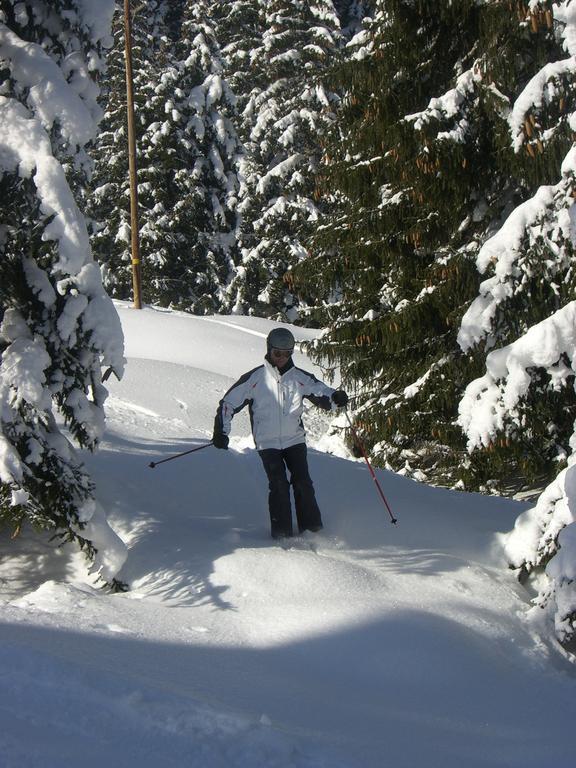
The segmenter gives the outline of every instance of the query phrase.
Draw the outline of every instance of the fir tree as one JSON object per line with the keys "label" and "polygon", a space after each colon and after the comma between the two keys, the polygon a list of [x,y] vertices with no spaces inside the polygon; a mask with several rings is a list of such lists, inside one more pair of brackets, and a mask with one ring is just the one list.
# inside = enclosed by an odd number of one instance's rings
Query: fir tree
{"label": "fir tree", "polygon": [[145,270],[151,301],[199,313],[218,312],[225,300],[227,288],[234,274],[237,257],[236,243],[238,184],[236,165],[242,149],[233,124],[235,98],[224,76],[218,43],[215,36],[208,3],[187,2],[184,7],[179,40],[175,46],[176,62],[170,65],[166,54],[159,81],[152,89],[143,111],[148,117],[148,126],[142,137],[142,171],[143,245],[147,252]]}
{"label": "fir tree", "polygon": [[[128,172],[128,155],[125,65],[125,38],[123,4],[116,3],[112,29],[114,42],[110,57],[110,64],[101,100],[104,108],[95,154],[96,162],[86,209],[91,219],[92,245],[95,255],[101,266],[105,287],[114,298],[127,299],[132,296],[132,284],[130,214],[130,182]],[[162,0],[149,0],[144,4],[140,4],[132,18],[132,57],[136,124],[137,164],[142,165],[141,142],[147,126],[143,108],[160,79],[158,60],[161,46],[168,51],[167,30],[175,31],[173,15],[167,19],[169,8]],[[145,287],[145,300],[149,300]],[[142,249],[145,254],[145,244]]]}
{"label": "fir tree", "polygon": [[[213,19],[221,52],[225,75],[236,97],[239,116],[243,113],[252,92],[256,88],[265,88],[268,82],[268,73],[256,65],[255,52],[260,48],[265,27],[264,0],[213,0],[211,7],[211,15]],[[239,133],[243,143],[248,139],[250,124],[239,118],[237,123]]]}
{"label": "fir tree", "polygon": [[372,15],[374,0],[334,0],[334,5],[340,21],[340,25],[343,33],[346,38],[351,38],[357,33],[362,31],[362,22],[367,16]]}
{"label": "fir tree", "polygon": [[[512,15],[513,6],[508,4],[508,15],[492,16],[495,45],[484,53],[482,79],[490,83],[499,103],[498,118],[494,125],[499,160],[522,192],[506,212],[494,235],[485,243],[476,260],[484,278],[477,297],[463,319],[458,341],[464,350],[486,360],[492,350],[517,343],[531,328],[565,307],[575,294],[574,249],[569,212],[573,204],[574,166],[566,156],[574,141],[570,118],[574,108],[572,92],[575,75],[572,60],[563,52],[563,39],[570,40],[571,25],[567,26],[565,3],[541,3],[528,11],[523,7]],[[493,425],[481,440],[472,439],[474,425],[462,419],[474,448],[473,460],[497,468],[498,462],[513,455],[525,478],[551,479],[557,470],[558,460],[568,455],[576,409],[572,374],[566,367],[572,357],[564,352],[558,355],[558,371],[552,373],[546,365],[534,364],[527,374],[529,381],[521,398],[507,412],[498,426]],[[482,394],[474,384],[480,414]],[[505,389],[508,372],[502,372],[501,391]]]}
{"label": "fir tree", "polygon": [[[335,212],[311,243],[312,256],[301,271],[304,285],[327,280],[334,290],[333,304],[317,309],[331,330],[319,343],[318,353],[339,367],[346,383],[356,387],[357,422],[377,461],[404,472],[431,473],[437,480],[451,474],[455,450],[465,450],[461,434],[455,424],[458,392],[463,388],[464,375],[456,341],[458,322],[466,302],[477,285],[470,255],[486,225],[485,216],[467,217],[499,182],[485,157],[492,148],[470,114],[479,108],[475,96],[475,50],[479,34],[479,14],[475,3],[438,4],[434,3],[382,2],[334,85],[346,91],[339,123],[345,127],[326,148],[320,184],[334,198]],[[447,106],[452,93],[459,110],[451,111],[440,102],[433,119],[421,116],[432,98],[446,94]]]}
{"label": "fir tree", "polygon": [[[139,74],[135,86],[138,92],[138,162],[140,237],[146,300],[154,303],[202,313],[218,311],[226,297],[227,286],[233,276],[236,259],[236,212],[238,185],[235,165],[241,149],[232,121],[235,99],[223,76],[218,44],[210,21],[209,6],[203,2],[182,3],[178,17],[167,24],[165,15],[151,10],[163,35],[154,34],[145,48],[141,44],[137,53]],[[114,233],[120,258],[127,260],[128,227],[112,210],[105,231],[96,237],[100,252]],[[108,181],[96,190],[96,197],[109,208],[114,202]],[[139,37],[150,35],[149,19],[143,15],[138,25]],[[104,181],[109,166],[104,161],[98,170]],[[114,262],[104,252],[101,257],[106,265],[113,267]],[[126,180],[115,191],[125,197]],[[106,270],[116,280],[115,269]],[[120,217],[127,218],[127,212],[121,210]],[[152,56],[150,44],[156,49]]]}
{"label": "fir tree", "polygon": [[233,309],[295,321],[298,317],[298,300],[290,286],[290,269],[306,255],[301,239],[316,226],[320,214],[314,195],[314,173],[321,153],[320,138],[334,119],[334,96],[322,85],[322,74],[337,54],[342,38],[338,18],[331,0],[303,3],[296,0],[275,0],[261,5],[257,22],[254,3],[250,4],[254,26],[262,30],[261,38],[248,56],[253,86],[242,114],[245,161],[242,166],[243,185],[241,200],[242,226],[239,239],[243,257],[235,287],[237,296]]}
{"label": "fir tree", "polygon": [[576,425],[575,360],[576,336],[574,201],[576,194],[576,110],[574,98],[576,21],[569,2],[539,2],[528,6],[508,4],[509,19],[497,18],[494,32],[499,44],[485,60],[484,77],[493,82],[501,105],[498,132],[500,154],[514,177],[526,179],[529,187],[524,200],[508,212],[491,238],[483,245],[476,262],[484,278],[478,295],[463,318],[459,340],[464,351],[481,356],[485,365],[485,374],[469,384],[460,406],[460,422],[466,432],[473,461],[496,464],[504,458],[515,457],[522,475],[550,481],[534,508],[520,517],[506,545],[511,565],[538,590],[534,610],[548,617],[552,631],[561,642],[573,650],[576,639],[576,589],[573,566],[576,525],[574,484],[576,467]]}
{"label": "fir tree", "polygon": [[[78,197],[91,168],[86,146],[95,135],[98,116],[96,74],[104,69],[103,46],[108,37],[112,5],[105,3],[98,18],[71,0],[28,3],[2,1],[0,5],[0,211],[0,274],[1,280],[0,371],[0,522],[16,534],[25,523],[54,532],[60,538],[77,542],[93,559],[96,571],[109,582],[115,577],[108,552],[96,550],[107,526],[94,496],[93,484],[81,460],[56,417],[59,413],[76,445],[94,450],[103,431],[106,391],[101,382],[101,365],[111,366],[119,377],[123,370],[122,335],[117,315],[103,290],[98,266],[92,260],[85,223],[73,195]],[[117,564],[122,558],[123,546],[117,541]]]}
{"label": "fir tree", "polygon": [[[457,340],[463,314],[478,288],[475,256],[509,210],[531,196],[534,185],[550,179],[554,168],[541,165],[539,174],[509,151],[504,124],[510,97],[553,55],[558,43],[544,33],[536,46],[508,3],[478,4],[464,0],[457,3],[381,2],[359,50],[360,61],[351,62],[340,75],[347,92],[341,122],[351,127],[329,150],[325,159],[324,187],[334,192],[341,209],[311,245],[319,255],[306,264],[307,282],[321,274],[340,292],[340,301],[323,311],[331,332],[321,340],[319,351],[340,365],[346,381],[356,382],[358,419],[377,461],[395,469],[449,485],[463,479],[469,488],[516,486],[525,480],[518,476],[518,453],[510,450],[467,456],[465,443],[457,423],[458,403],[466,385],[482,370],[482,352],[464,354]],[[527,463],[533,476],[544,469],[534,450]]]}

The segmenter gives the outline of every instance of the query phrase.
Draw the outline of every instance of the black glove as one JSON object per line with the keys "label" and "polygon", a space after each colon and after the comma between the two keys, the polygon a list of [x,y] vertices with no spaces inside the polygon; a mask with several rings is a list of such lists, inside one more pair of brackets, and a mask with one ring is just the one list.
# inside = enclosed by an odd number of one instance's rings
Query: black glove
{"label": "black glove", "polygon": [[337,390],[332,395],[332,400],[337,407],[345,407],[348,403],[349,398],[346,392],[342,390]]}
{"label": "black glove", "polygon": [[222,432],[214,432],[212,442],[215,447],[219,449],[227,449],[229,442],[229,437]]}

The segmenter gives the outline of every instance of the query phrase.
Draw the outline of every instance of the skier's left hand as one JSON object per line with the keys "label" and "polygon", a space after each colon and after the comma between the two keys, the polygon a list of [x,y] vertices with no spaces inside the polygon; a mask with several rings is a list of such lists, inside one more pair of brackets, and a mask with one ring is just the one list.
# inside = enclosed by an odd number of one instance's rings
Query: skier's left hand
{"label": "skier's left hand", "polygon": [[347,393],[342,390],[337,390],[332,395],[332,400],[337,407],[345,407],[348,403],[349,399]]}

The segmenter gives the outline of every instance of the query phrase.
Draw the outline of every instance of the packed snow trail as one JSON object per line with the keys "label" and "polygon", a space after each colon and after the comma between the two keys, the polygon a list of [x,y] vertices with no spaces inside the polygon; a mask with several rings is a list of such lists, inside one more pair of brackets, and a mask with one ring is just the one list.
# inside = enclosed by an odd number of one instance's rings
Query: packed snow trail
{"label": "packed snow trail", "polygon": [[[12,557],[0,575],[6,579],[0,602],[2,752],[7,766],[55,768],[61,764],[144,768],[198,766],[205,768],[416,768],[527,768],[568,764],[574,711],[574,669],[525,619],[527,595],[506,568],[496,532],[510,530],[522,504],[432,488],[383,471],[378,473],[399,525],[391,525],[363,461],[351,460],[323,414],[309,411],[310,464],[326,530],[296,538],[287,549],[270,539],[265,475],[248,435],[248,421],[237,416],[229,452],[210,448],[151,469],[148,464],[210,440],[214,408],[231,380],[258,362],[269,323],[250,318],[247,334],[239,319],[211,321],[168,313],[143,312],[143,319],[121,306],[129,359],[125,381],[110,384],[108,434],[100,453],[87,459],[97,484],[99,498],[131,552],[120,577],[130,583],[130,592],[111,596],[89,584],[78,557],[66,549],[58,558],[35,538],[35,556],[22,541],[20,559]],[[132,356],[145,332],[148,338],[147,359]],[[219,349],[210,369],[207,351]],[[161,333],[152,320],[162,318]]]}

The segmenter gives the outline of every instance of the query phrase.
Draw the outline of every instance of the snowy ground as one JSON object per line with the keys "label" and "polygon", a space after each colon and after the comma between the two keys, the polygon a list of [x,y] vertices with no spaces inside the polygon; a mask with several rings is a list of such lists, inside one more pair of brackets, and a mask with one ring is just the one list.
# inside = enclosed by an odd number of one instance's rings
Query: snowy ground
{"label": "snowy ground", "polygon": [[24,533],[18,541],[0,543],[0,768],[197,768],[489,768],[544,768],[573,764],[576,668],[525,619],[527,595],[506,569],[497,533],[510,530],[523,506],[514,502],[434,489],[385,472],[378,473],[399,524],[392,527],[364,464],[348,457],[322,413],[308,412],[310,463],[326,527],[320,535],[308,535],[286,550],[269,539],[264,475],[248,434],[247,418],[236,417],[230,451],[210,448],[151,469],[149,463],[209,440],[216,403],[234,378],[260,363],[270,322],[246,318],[197,318],[151,309],[138,312],[119,302],[129,361],[124,382],[110,382],[108,437],[99,454],[87,459],[114,528],[129,546],[129,557],[120,577],[131,584],[129,593],[112,595],[100,591],[85,574],[80,557]]}

